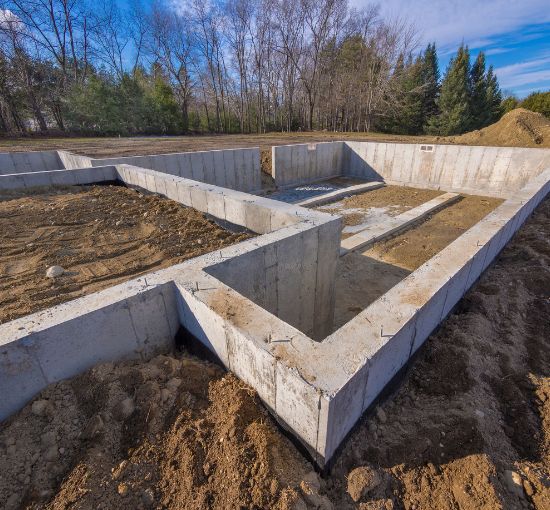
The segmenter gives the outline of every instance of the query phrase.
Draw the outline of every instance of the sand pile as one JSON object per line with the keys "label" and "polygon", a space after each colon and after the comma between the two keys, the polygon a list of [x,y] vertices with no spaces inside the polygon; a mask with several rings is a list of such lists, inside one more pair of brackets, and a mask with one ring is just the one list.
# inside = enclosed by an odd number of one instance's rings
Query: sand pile
{"label": "sand pile", "polygon": [[460,136],[450,137],[445,138],[444,140],[452,143],[472,145],[537,147],[550,147],[550,120],[541,114],[521,108],[513,110],[506,114],[497,122],[483,129],[474,131]]}

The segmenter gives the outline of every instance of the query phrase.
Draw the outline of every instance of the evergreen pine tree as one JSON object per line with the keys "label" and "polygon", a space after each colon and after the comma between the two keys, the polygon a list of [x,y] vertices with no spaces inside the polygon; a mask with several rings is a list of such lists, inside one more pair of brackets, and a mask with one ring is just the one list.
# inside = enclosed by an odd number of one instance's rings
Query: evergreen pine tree
{"label": "evergreen pine tree", "polygon": [[492,66],[490,66],[488,70],[486,79],[487,85],[487,98],[486,102],[487,106],[487,110],[486,125],[492,124],[500,119],[504,112],[502,101],[502,93]]}
{"label": "evergreen pine tree", "polygon": [[422,123],[423,131],[426,131],[431,118],[436,116],[439,112],[437,104],[440,86],[439,87],[440,75],[437,54],[435,43],[428,45],[423,56],[423,76],[424,90],[422,106]]}
{"label": "evergreen pine tree", "polygon": [[488,85],[485,64],[485,55],[480,51],[470,71],[470,103],[471,123],[468,129],[470,130],[479,129],[489,124],[488,120],[492,117],[488,101]]}
{"label": "evergreen pine tree", "polygon": [[433,133],[445,136],[463,133],[468,129],[471,123],[470,102],[470,58],[469,51],[467,46],[462,45],[458,50],[457,54],[450,62],[442,83],[438,104],[440,110],[440,114],[432,119],[429,126],[429,131]]}
{"label": "evergreen pine tree", "polygon": [[405,71],[402,84],[403,90],[403,101],[400,114],[398,121],[400,128],[396,133],[414,135],[422,133],[423,121],[423,104],[424,96],[423,63],[422,58],[420,55],[414,62],[410,62]]}

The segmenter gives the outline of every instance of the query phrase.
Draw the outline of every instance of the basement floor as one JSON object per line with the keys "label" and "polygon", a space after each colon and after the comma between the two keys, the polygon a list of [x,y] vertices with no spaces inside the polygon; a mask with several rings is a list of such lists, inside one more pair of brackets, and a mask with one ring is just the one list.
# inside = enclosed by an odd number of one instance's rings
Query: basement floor
{"label": "basement floor", "polygon": [[[334,331],[345,324],[400,281],[431,258],[474,225],[500,204],[502,200],[488,197],[463,195],[459,200],[432,214],[398,234],[376,243],[368,249],[350,252],[340,257],[337,269]],[[341,214],[344,218],[343,238],[419,205],[443,193],[438,191],[396,186],[387,186],[320,207],[319,210]]]}

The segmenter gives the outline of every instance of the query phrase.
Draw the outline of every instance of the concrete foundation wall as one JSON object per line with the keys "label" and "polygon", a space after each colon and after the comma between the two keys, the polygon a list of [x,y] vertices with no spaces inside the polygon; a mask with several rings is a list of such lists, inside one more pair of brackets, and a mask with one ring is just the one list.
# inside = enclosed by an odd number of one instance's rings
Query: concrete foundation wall
{"label": "concrete foundation wall", "polygon": [[43,151],[39,152],[22,152],[0,153],[0,175],[23,173],[61,169],[64,168],[63,164],[57,152],[58,151]]}
{"label": "concrete foundation wall", "polygon": [[99,363],[127,359],[145,359],[159,352],[168,351],[172,346],[178,325],[174,285],[170,283],[155,286],[145,285],[142,279],[113,287],[11,322],[0,326],[0,421],[19,409],[47,385],[76,375]]}
{"label": "concrete foundation wall", "polygon": [[0,190],[10,190],[43,186],[62,185],[60,186],[81,185],[116,180],[117,176],[116,168],[113,166],[89,168],[81,168],[73,170],[58,170],[4,175],[0,175]]}
{"label": "concrete foundation wall", "polygon": [[282,187],[298,185],[338,176],[344,176],[396,184],[505,197],[520,189],[550,165],[550,149],[505,148],[474,146],[387,143],[379,142],[325,142],[327,143],[279,146],[272,148],[274,178],[277,186]]}
{"label": "concrete foundation wall", "polygon": [[343,175],[370,180],[383,180],[388,183],[408,184],[451,191],[459,191],[500,196],[506,196],[526,185],[529,180],[538,175],[550,165],[550,149],[502,148],[475,146],[408,144],[369,142],[345,142],[342,170]]}
{"label": "concrete foundation wall", "polygon": [[67,151],[59,150],[58,154],[61,161],[64,169],[71,169],[86,168],[94,166],[98,166],[92,164],[92,158],[72,153]]}
{"label": "concrete foundation wall", "polygon": [[143,156],[97,159],[91,159],[92,166],[100,166],[126,164],[153,170],[209,184],[245,192],[256,192],[261,190],[260,152],[258,148],[248,148],[246,149],[233,149]]}
{"label": "concrete foundation wall", "polygon": [[307,183],[338,176],[342,174],[344,147],[344,142],[328,142],[324,143],[318,143],[276,146],[272,147],[272,174],[277,187],[284,187]]}
{"label": "concrete foundation wall", "polygon": [[262,197],[252,197],[246,194],[127,165],[119,165],[117,169],[120,179],[128,184],[143,187],[218,218],[247,228],[259,234],[267,234],[256,241],[257,248],[237,253],[220,263],[209,267],[207,272],[291,325],[315,338],[321,339],[331,330],[333,321],[335,272],[339,255],[341,222],[340,218],[285,204]]}
{"label": "concrete foundation wall", "polygon": [[321,340],[329,334],[333,325],[335,272],[339,253],[339,241],[338,236],[341,226],[339,217],[317,226],[300,224],[286,228],[265,237],[257,248],[205,269],[205,271],[277,317],[316,340]]}
{"label": "concrete foundation wall", "polygon": [[[472,228],[403,280],[322,343],[324,363],[318,362],[319,370],[325,373],[325,393],[331,397],[325,401],[320,415],[319,434],[327,439],[319,453],[327,461],[362,414],[375,400],[385,386],[408,361],[498,254],[532,211],[550,191],[550,169],[528,184],[513,197],[505,202]],[[332,367],[332,359],[346,360],[337,375]]]}

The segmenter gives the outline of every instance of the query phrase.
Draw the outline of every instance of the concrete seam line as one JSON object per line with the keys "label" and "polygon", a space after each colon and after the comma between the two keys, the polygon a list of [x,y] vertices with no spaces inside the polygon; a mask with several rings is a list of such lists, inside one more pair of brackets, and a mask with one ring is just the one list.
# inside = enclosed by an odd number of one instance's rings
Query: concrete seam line
{"label": "concrete seam line", "polygon": [[143,352],[144,348],[145,348],[144,344],[141,340],[137,332],[132,312],[130,306],[127,306],[128,313],[130,318],[130,320],[136,341],[136,342],[139,346],[139,356],[142,361],[144,359]]}
{"label": "concrete seam line", "polygon": [[166,304],[164,293],[161,290],[160,295],[162,299],[165,316],[171,336],[174,338],[177,332],[172,331],[171,324],[171,323],[168,317],[168,310]]}

